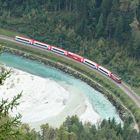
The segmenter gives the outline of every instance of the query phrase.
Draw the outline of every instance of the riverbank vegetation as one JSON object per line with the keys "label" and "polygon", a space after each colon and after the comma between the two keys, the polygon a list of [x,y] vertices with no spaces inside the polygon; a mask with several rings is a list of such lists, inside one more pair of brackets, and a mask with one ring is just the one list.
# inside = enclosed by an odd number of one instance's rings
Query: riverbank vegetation
{"label": "riverbank vegetation", "polygon": [[31,0],[19,1],[15,0],[7,1],[0,0],[0,28],[10,29],[27,35],[32,38],[51,44],[55,45],[79,54],[88,58],[106,67],[119,75],[129,84],[136,89],[140,86],[140,34],[139,25],[140,5],[138,0],[120,0],[77,0],[76,1],[72,0],[69,1],[65,0],[42,1],[36,0]]}
{"label": "riverbank vegetation", "polygon": [[[25,34],[29,37],[51,44],[55,45],[79,54],[88,58],[106,67],[120,76],[139,93],[140,81],[140,32],[139,28],[140,14],[140,5],[138,0],[86,0],[54,0],[50,1],[28,0],[21,1],[15,0],[7,1],[9,0],[0,0],[0,28],[8,29],[9,30],[0,29],[0,33],[11,36],[15,36],[17,31],[18,32]],[[123,128],[122,128],[113,121],[104,121],[96,128],[95,126],[88,124],[83,125],[75,116],[67,119],[61,127],[57,129],[53,129],[46,124],[41,127],[41,135],[28,127],[28,125],[24,125],[20,127],[16,126],[20,130],[21,136],[17,135],[18,133],[13,134],[16,138],[10,136],[5,134],[5,139],[22,139],[26,140],[35,139],[47,140],[50,139],[59,140],[63,139],[70,140],[82,140],[93,139],[97,140],[102,139],[106,140],[110,139],[117,140],[140,140],[140,134],[131,128],[129,124],[131,120],[127,120]],[[51,59],[57,62],[61,62],[67,64],[98,81],[123,102],[133,113],[140,128],[140,110],[127,96],[110,81],[94,72],[75,63],[65,60],[61,57],[57,56],[37,50],[32,49],[28,47],[28,51]],[[2,44],[6,46],[11,46],[17,48],[16,44],[2,41]],[[3,120],[0,112],[0,129]],[[27,52],[27,48],[20,45],[24,48],[21,49]],[[12,124],[11,123],[10,129],[12,130],[15,126],[15,125],[11,128]],[[0,134],[2,134],[3,128]]]}
{"label": "riverbank vegetation", "polygon": [[[131,114],[127,111],[125,109],[121,104],[123,103],[127,108],[131,110],[131,111],[134,115],[139,128],[140,128],[140,110],[132,100],[120,89],[108,79],[107,78],[102,76],[98,73],[95,71],[91,71],[89,68],[85,67],[81,64],[71,59],[64,59],[63,56],[56,56],[58,55],[45,51],[47,52],[42,51],[42,50],[24,46],[25,45],[17,45],[16,43],[12,43],[7,41],[3,41],[3,45],[8,46],[10,46],[8,50],[11,49],[10,53],[11,52],[16,54],[16,55],[20,54],[18,55],[24,56],[31,59],[35,59],[44,63],[49,64],[54,67],[59,68],[64,71],[66,70],[68,73],[67,67],[69,66],[88,76],[87,78],[90,77],[92,78],[92,81],[88,82],[88,80],[83,80],[89,84],[89,85],[98,90],[106,96],[113,104],[116,107],[120,114],[124,121],[125,120],[129,120],[129,123],[135,123]],[[74,76],[76,76],[75,72],[74,72],[68,74],[72,74]],[[96,82],[98,82],[102,85],[100,87]],[[60,65],[59,67],[60,63],[64,64],[65,66]],[[18,51],[20,50],[24,52],[22,52]],[[62,68],[65,67],[64,69]],[[75,77],[78,78],[80,77]],[[117,97],[118,99],[115,98]]]}
{"label": "riverbank vegetation", "polygon": [[[10,117],[9,112],[19,105],[18,99],[23,95],[19,94],[17,96],[13,98],[13,100],[9,102],[9,101],[5,99],[0,101],[0,139],[3,140],[9,139],[10,140],[88,140],[98,140],[102,139],[107,140],[111,139],[116,140],[140,140],[140,133],[139,133],[131,127],[129,119],[125,119],[123,128],[121,124],[117,124],[114,119],[112,120],[104,120],[95,126],[96,125],[91,125],[90,123],[82,124],[76,116],[68,117],[67,118],[65,122],[58,128],[56,129],[51,127],[47,124],[43,124],[40,128],[40,132],[37,132],[29,127],[28,124],[22,124],[20,118],[21,118],[20,114],[15,117]],[[3,84],[7,76],[9,76],[9,71],[5,71],[5,70],[1,68],[0,75],[1,79],[0,80],[0,85]]]}
{"label": "riverbank vegetation", "polygon": [[[21,94],[18,94],[10,103],[7,99],[0,101],[0,139],[3,140],[101,140],[99,139],[107,140],[111,139],[116,140],[140,140],[140,133],[139,133],[130,126],[129,121],[129,120],[124,122],[124,126],[122,128],[121,124],[116,124],[115,120],[104,120],[97,125],[91,125],[90,123],[82,124],[76,116],[71,117],[67,117],[66,121],[58,128],[57,129],[53,128],[52,128],[47,124],[42,125],[40,128],[40,132],[37,132],[29,127],[28,124],[22,124],[20,118],[21,118],[20,114],[15,117],[10,117],[9,112],[15,108],[19,104],[18,100],[21,96]],[[4,84],[4,80],[8,73],[6,71],[4,76],[2,76],[2,72],[1,70],[0,74],[2,82],[0,82]]]}
{"label": "riverbank vegetation", "polygon": [[28,126],[27,124],[24,130],[23,128],[24,132],[20,137],[19,139],[17,136],[17,139],[24,140],[113,140],[140,140],[140,135],[136,130],[132,130],[127,123],[126,123],[124,127],[122,128],[120,124],[115,124],[117,123],[113,120],[107,120],[109,121],[103,120],[102,122],[99,126],[91,125],[90,123],[84,124],[82,124],[76,116],[72,116],[74,117],[68,117],[64,123],[57,129],[52,128],[47,124],[42,125],[41,128],[41,133],[38,133],[34,131],[36,130],[31,130]]}
{"label": "riverbank vegetation", "polygon": [[18,100],[21,96],[21,94],[20,94],[16,96],[18,97],[14,97],[12,101],[8,103],[8,100],[2,100],[2,102],[0,102],[0,139],[3,140],[101,140],[99,139],[106,140],[112,140],[110,139],[117,140],[140,140],[140,133],[139,133],[130,126],[129,123],[125,122],[123,127],[122,128],[121,124],[116,124],[115,120],[103,120],[100,124],[96,126],[89,123],[83,124],[79,120],[76,116],[70,117],[68,117],[64,123],[58,128],[56,129],[51,127],[47,124],[42,125],[40,128],[40,132],[37,132],[29,127],[28,124],[21,124],[20,117],[22,116],[11,117],[9,116],[9,112],[19,104]]}

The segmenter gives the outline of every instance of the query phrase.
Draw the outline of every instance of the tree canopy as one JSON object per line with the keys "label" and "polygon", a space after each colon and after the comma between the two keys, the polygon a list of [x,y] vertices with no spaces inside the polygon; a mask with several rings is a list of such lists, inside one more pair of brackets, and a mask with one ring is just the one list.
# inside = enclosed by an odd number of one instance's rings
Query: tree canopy
{"label": "tree canopy", "polygon": [[[84,56],[108,68],[115,73],[120,75],[125,81],[135,87],[140,87],[140,77],[137,75],[140,75],[140,36],[139,24],[140,18],[140,2],[137,0],[71,0],[9,0],[0,0],[0,27],[17,31],[26,34],[30,37],[47,43],[55,45],[74,52]],[[102,39],[103,45],[99,46],[98,44]]]}

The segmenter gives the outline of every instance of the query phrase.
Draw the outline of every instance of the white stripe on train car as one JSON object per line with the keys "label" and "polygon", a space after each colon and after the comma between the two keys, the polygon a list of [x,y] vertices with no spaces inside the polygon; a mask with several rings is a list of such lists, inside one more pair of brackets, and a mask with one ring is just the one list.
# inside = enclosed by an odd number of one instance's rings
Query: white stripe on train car
{"label": "white stripe on train car", "polygon": [[48,49],[50,49],[50,45],[43,43],[42,43],[38,41],[33,41],[33,45],[35,46],[42,47]]}
{"label": "white stripe on train car", "polygon": [[98,70],[104,74],[110,77],[111,76],[111,72],[105,68],[101,66],[98,66]]}
{"label": "white stripe on train car", "polygon": [[98,64],[88,59],[85,59],[84,58],[83,63],[95,69],[97,69],[98,68]]}

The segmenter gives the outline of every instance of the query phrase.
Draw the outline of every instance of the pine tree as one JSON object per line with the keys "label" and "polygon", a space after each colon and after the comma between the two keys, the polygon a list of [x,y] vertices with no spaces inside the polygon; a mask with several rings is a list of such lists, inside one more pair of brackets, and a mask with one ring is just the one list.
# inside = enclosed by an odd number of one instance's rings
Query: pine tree
{"label": "pine tree", "polygon": [[112,0],[103,0],[101,5],[101,9],[102,13],[106,18],[107,16],[108,15],[111,8]]}
{"label": "pine tree", "polygon": [[96,32],[97,36],[102,36],[104,32],[104,27],[103,18],[103,14],[101,14],[97,25],[96,28]]}
{"label": "pine tree", "polygon": [[122,16],[119,16],[117,19],[117,24],[116,25],[115,32],[114,36],[117,41],[121,43],[123,42],[123,28],[124,24],[123,26],[123,20]]}
{"label": "pine tree", "polygon": [[116,20],[113,14],[114,13],[110,13],[107,18],[106,28],[105,29],[105,33],[106,37],[110,39],[113,38],[114,32],[115,30]]}
{"label": "pine tree", "polygon": [[8,99],[4,100],[2,98],[2,101],[0,103],[0,139],[3,140],[13,139],[20,135],[20,132],[18,128],[21,123],[20,120],[21,116],[20,114],[15,117],[9,117],[9,112],[13,110],[13,108],[14,108],[18,105],[20,104],[17,102],[18,100],[21,96],[21,94],[19,94],[13,98],[11,102],[8,101]]}

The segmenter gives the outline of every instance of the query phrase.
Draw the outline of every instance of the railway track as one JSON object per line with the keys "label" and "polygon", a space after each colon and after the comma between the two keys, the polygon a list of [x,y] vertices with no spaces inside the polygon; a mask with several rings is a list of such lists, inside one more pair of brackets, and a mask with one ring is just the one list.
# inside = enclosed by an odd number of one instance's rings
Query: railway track
{"label": "railway track", "polygon": [[[139,96],[128,86],[123,82],[120,84],[119,84],[115,82],[109,78],[105,76],[101,73],[97,71],[95,72],[97,72],[103,76],[107,78],[113,82],[115,83],[115,85],[122,89],[125,93],[126,94],[134,101],[139,108],[140,108],[140,96]],[[0,40],[2,40],[9,41],[14,43],[19,44],[26,46],[29,46],[35,48],[36,47],[28,44],[26,44],[19,42],[15,41],[14,38],[9,37],[2,35],[0,35]],[[70,58],[60,55],[66,59],[70,59]],[[47,50],[45,50],[51,53],[55,53],[53,52],[51,52]],[[37,48],[36,46],[37,49],[41,49],[42,50],[41,48]],[[87,67],[89,68],[88,65]],[[59,55],[58,53],[57,55]],[[94,70],[93,68],[92,70]]]}

